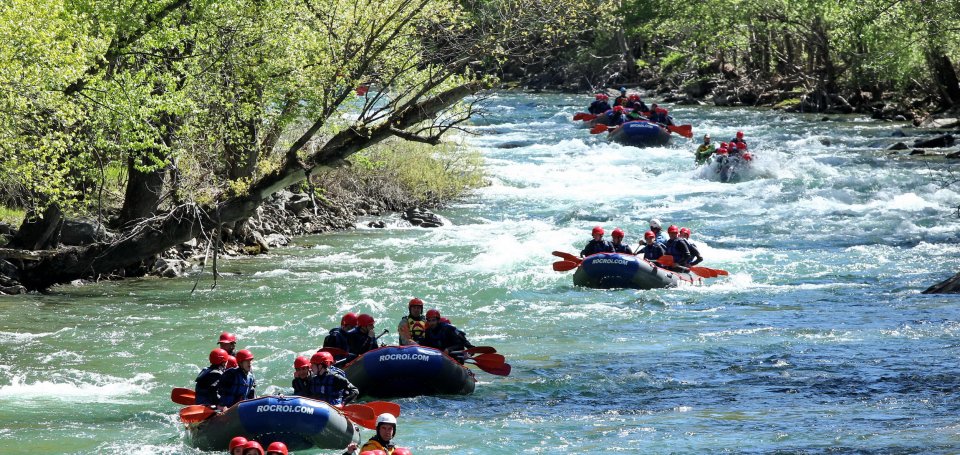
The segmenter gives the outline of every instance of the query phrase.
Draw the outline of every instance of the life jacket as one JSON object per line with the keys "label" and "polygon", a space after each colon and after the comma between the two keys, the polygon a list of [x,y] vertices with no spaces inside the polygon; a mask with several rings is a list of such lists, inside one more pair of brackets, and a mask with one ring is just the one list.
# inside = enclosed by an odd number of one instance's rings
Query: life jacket
{"label": "life jacket", "polygon": [[585,257],[594,254],[604,252],[613,252],[613,247],[608,241],[604,240],[599,241],[591,239],[585,247],[581,252],[581,255]]}
{"label": "life jacket", "polygon": [[195,391],[195,404],[202,405],[215,405],[219,403],[219,398],[217,389],[219,381],[221,380],[223,372],[219,365],[212,365],[204,369],[199,373],[195,380],[196,384]]}
{"label": "life jacket", "polygon": [[629,246],[623,243],[621,243],[618,245],[611,242],[611,245],[613,249],[613,252],[618,253],[632,254],[632,252]]}
{"label": "life jacket", "polygon": [[343,331],[341,327],[337,327],[330,330],[328,335],[324,338],[323,347],[332,347],[344,350],[345,351],[349,351],[349,342],[344,331]]}
{"label": "life jacket", "polygon": [[426,331],[426,322],[423,316],[418,319],[408,315],[403,318],[402,323],[407,324],[409,339],[419,344],[423,340],[424,334]]}
{"label": "life jacket", "polygon": [[655,242],[649,245],[645,245],[637,252],[638,256],[642,254],[643,258],[649,261],[655,261],[663,255],[665,251],[663,245]]}
{"label": "life jacket", "polygon": [[389,455],[392,455],[395,448],[395,444],[389,443],[385,445],[378,435],[374,435],[365,443],[363,445],[360,450],[361,452],[366,451],[370,451],[379,450],[383,451]]}
{"label": "life jacket", "polygon": [[226,371],[221,379],[218,387],[218,391],[220,395],[220,405],[228,407],[242,400],[254,398],[255,394],[256,380],[252,371],[246,374],[239,366]]}
{"label": "life jacket", "polygon": [[332,405],[338,405],[342,404],[344,396],[344,389],[340,386],[343,382],[343,377],[331,372],[328,372],[321,376],[315,376],[310,379],[308,395],[312,398],[318,399],[326,402]]}
{"label": "life jacket", "polygon": [[684,240],[685,239],[677,238],[668,240],[665,246],[666,248],[666,254],[673,256],[675,263],[679,265],[686,265],[690,260],[690,255],[689,248]]}

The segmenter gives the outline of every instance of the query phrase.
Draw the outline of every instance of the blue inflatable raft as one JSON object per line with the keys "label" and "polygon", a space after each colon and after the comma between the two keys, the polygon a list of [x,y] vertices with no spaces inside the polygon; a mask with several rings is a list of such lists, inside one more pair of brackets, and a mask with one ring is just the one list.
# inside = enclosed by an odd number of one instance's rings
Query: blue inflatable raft
{"label": "blue inflatable raft", "polygon": [[601,289],[622,288],[647,289],[666,288],[702,282],[702,278],[696,274],[675,272],[663,268],[656,263],[652,263],[636,256],[617,253],[599,253],[585,257],[573,276],[574,285]]}
{"label": "blue inflatable raft", "polygon": [[669,130],[655,123],[644,121],[631,121],[625,123],[610,133],[607,139],[621,144],[641,147],[666,145],[670,140],[671,135]]}
{"label": "blue inflatable raft", "polygon": [[226,451],[231,439],[236,436],[243,436],[250,440],[257,440],[264,448],[273,442],[283,442],[290,450],[325,449],[343,449],[351,442],[360,442],[359,429],[341,413],[326,402],[297,396],[284,397],[276,396],[266,396],[239,402],[222,413],[211,417],[197,424],[187,425],[192,444],[202,450]]}
{"label": "blue inflatable raft", "polygon": [[474,392],[476,380],[472,372],[448,355],[434,348],[412,345],[414,346],[389,346],[367,352],[343,367],[347,377],[360,391],[362,395],[385,398],[396,397],[410,397],[424,395],[455,394],[465,395]]}

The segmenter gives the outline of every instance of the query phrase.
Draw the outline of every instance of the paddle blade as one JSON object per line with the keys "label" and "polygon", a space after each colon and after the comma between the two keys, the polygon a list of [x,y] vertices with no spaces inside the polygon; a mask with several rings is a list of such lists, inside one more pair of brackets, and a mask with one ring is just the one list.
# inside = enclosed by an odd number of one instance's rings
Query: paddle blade
{"label": "paddle blade", "polygon": [[214,410],[209,407],[201,405],[191,405],[193,406],[188,406],[180,410],[179,415],[182,422],[187,423],[199,423],[216,414]]}
{"label": "paddle blade", "polygon": [[488,346],[476,346],[463,351],[469,354],[489,354],[497,352],[495,348]]}
{"label": "paddle blade", "polygon": [[607,131],[609,126],[600,124],[601,125],[596,125],[592,128],[590,130],[590,134],[599,134]]}
{"label": "paddle blade", "polygon": [[505,358],[502,354],[491,353],[489,354],[482,354],[471,358],[471,360],[474,360],[478,365],[483,364],[491,366],[497,365],[505,363]]}
{"label": "paddle blade", "polygon": [[185,388],[174,388],[171,392],[171,399],[174,403],[184,405],[195,405],[195,394],[193,390]]}
{"label": "paddle blade", "polygon": [[511,367],[505,363],[505,358],[499,354],[483,354],[476,357],[467,359],[467,362],[475,365],[484,371],[491,374],[505,376],[509,375]]}
{"label": "paddle blade", "polygon": [[587,115],[587,114],[582,112],[578,112],[573,115],[573,120],[575,121],[582,120],[583,116]]}
{"label": "paddle blade", "polygon": [[656,260],[656,262],[662,265],[667,267],[672,266],[675,264],[674,259],[671,255],[664,255],[662,256]]}
{"label": "paddle blade", "polygon": [[552,266],[554,271],[563,272],[573,270],[577,268],[579,264],[572,261],[563,260],[565,261],[560,261],[554,262]]}
{"label": "paddle blade", "polygon": [[395,417],[399,417],[401,412],[401,408],[399,404],[391,402],[383,401],[371,401],[373,402],[364,403],[362,404],[369,407],[374,410],[374,414],[378,416],[384,413],[389,413],[395,416]]}
{"label": "paddle blade", "polygon": [[598,117],[596,116],[598,115],[584,113],[580,120],[585,121],[591,121]]}
{"label": "paddle blade", "polygon": [[341,410],[348,419],[367,429],[375,429],[376,427],[375,421],[376,415],[373,409],[367,405],[355,404],[342,406]]}
{"label": "paddle blade", "polygon": [[713,278],[718,275],[715,270],[709,268],[697,266],[689,267],[690,271],[700,276],[707,278]]}
{"label": "paddle blade", "polygon": [[336,357],[339,356],[348,356],[349,354],[345,351],[341,349],[334,347],[325,347],[320,349],[316,352],[327,352]]}
{"label": "paddle blade", "polygon": [[720,269],[711,269],[714,271],[719,275],[726,276],[730,275],[729,274],[728,271]]}
{"label": "paddle blade", "polygon": [[477,365],[480,369],[489,374],[501,376],[509,376],[512,369],[511,365],[505,363],[494,367],[488,367]]}
{"label": "paddle blade", "polygon": [[572,254],[559,251],[552,251],[552,255],[565,259],[565,260],[575,262],[579,264],[582,260],[582,259]]}
{"label": "paddle blade", "polygon": [[680,125],[679,126],[673,125],[668,126],[668,129],[684,137],[689,138],[693,137],[692,129],[692,125]]}

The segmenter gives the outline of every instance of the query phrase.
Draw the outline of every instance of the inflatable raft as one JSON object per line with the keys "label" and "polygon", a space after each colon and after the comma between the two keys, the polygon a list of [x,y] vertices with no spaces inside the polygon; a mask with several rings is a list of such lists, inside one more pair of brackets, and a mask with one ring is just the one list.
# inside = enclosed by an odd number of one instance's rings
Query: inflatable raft
{"label": "inflatable raft", "polygon": [[360,391],[362,395],[385,398],[394,397],[408,397],[424,395],[453,394],[465,395],[474,392],[476,380],[472,372],[448,355],[436,349],[422,346],[389,346],[367,352],[343,367],[347,377]]}
{"label": "inflatable raft", "polygon": [[696,274],[675,272],[663,268],[659,265],[631,255],[616,253],[600,253],[585,257],[573,276],[574,285],[595,288],[605,289],[618,288],[650,289],[676,287],[683,285],[702,283],[702,278]]}
{"label": "inflatable raft", "polygon": [[666,145],[670,140],[671,134],[669,130],[655,123],[644,121],[631,121],[625,123],[618,128],[612,131],[608,136],[608,140],[622,144],[641,147]]}
{"label": "inflatable raft", "polygon": [[239,402],[222,413],[211,417],[197,424],[187,425],[192,444],[202,450],[226,451],[231,439],[237,435],[258,441],[264,448],[273,442],[283,442],[290,450],[325,449],[342,449],[352,442],[360,442],[359,430],[340,412],[325,402],[297,396],[284,397],[278,396],[266,396]]}

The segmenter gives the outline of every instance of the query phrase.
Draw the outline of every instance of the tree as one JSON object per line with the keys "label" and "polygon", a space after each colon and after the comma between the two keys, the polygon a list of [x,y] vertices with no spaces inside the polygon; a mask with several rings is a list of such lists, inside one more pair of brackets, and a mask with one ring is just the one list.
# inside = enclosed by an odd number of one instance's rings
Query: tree
{"label": "tree", "polygon": [[[587,2],[544,0],[535,3],[498,0],[462,3],[444,0],[240,0],[221,2],[177,0],[143,9],[119,9],[96,3],[70,5],[87,13],[68,20],[53,13],[42,25],[56,34],[78,29],[82,36],[65,46],[63,62],[55,59],[56,70],[73,76],[39,81],[43,89],[61,88],[41,113],[19,99],[22,116],[46,115],[53,119],[71,118],[69,123],[49,121],[34,131],[22,123],[5,125],[4,133],[15,141],[5,145],[18,159],[38,155],[25,141],[64,140],[50,149],[58,165],[86,177],[95,176],[93,163],[129,162],[128,167],[152,178],[128,181],[127,200],[133,201],[147,189],[152,216],[144,211],[120,217],[128,223],[120,240],[40,254],[38,260],[22,262],[22,283],[36,289],[86,276],[99,276],[134,264],[207,231],[244,220],[272,193],[301,181],[323,168],[338,166],[351,154],[391,137],[436,144],[445,132],[461,126],[473,112],[472,104],[460,102],[495,80],[477,69],[494,69],[498,62],[535,57],[536,53],[565,43],[590,24],[592,5]],[[37,189],[34,199],[38,208],[57,203],[74,209],[85,202],[59,196],[79,193],[76,179]],[[195,170],[181,179],[164,178],[164,169],[175,165],[178,170]],[[158,181],[171,196],[163,206]],[[36,163],[27,166],[38,179],[43,177]],[[72,59],[66,49],[84,49]],[[356,87],[371,87],[362,96]]]}

